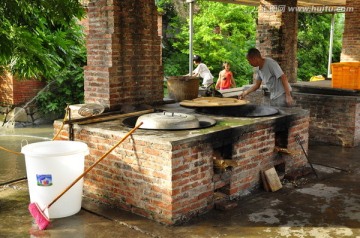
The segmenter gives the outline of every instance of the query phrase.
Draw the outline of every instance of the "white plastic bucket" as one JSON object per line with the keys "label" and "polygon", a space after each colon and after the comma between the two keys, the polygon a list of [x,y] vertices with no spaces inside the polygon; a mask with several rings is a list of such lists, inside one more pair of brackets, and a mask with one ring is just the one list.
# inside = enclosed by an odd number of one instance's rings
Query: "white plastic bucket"
{"label": "white plastic bucket", "polygon": [[[25,156],[26,169],[31,203],[36,202],[42,210],[46,207],[77,178],[84,170],[84,157],[90,153],[88,147],[85,143],[76,141],[46,141],[44,142],[33,143],[22,147],[22,152]],[[80,211],[81,207],[83,187],[83,179],[81,179],[49,208],[47,214],[49,218],[59,218],[73,215]]]}

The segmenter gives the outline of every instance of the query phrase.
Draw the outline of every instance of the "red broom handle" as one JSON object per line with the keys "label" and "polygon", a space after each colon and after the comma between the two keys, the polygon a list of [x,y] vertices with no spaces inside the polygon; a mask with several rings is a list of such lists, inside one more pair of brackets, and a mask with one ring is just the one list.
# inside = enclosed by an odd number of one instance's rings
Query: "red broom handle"
{"label": "red broom handle", "polygon": [[93,168],[99,163],[110,153],[120,144],[128,137],[137,129],[144,123],[142,122],[139,123],[139,124],[130,131],[116,144],[100,158],[91,166],[87,169],[77,178],[61,193],[46,207],[48,208],[52,205],[63,195],[73,186],[82,178]]}

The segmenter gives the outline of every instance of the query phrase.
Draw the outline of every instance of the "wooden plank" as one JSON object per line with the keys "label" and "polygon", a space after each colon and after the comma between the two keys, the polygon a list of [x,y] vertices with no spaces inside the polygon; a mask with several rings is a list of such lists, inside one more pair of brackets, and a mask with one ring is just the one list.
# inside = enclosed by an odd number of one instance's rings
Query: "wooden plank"
{"label": "wooden plank", "polygon": [[244,90],[244,87],[239,87],[235,88],[231,88],[227,89],[219,90],[218,91],[223,94],[234,92],[239,92]]}
{"label": "wooden plank", "polygon": [[260,171],[261,178],[264,190],[268,192],[270,191],[269,185],[267,181],[265,176],[264,171]]}
{"label": "wooden plank", "polygon": [[274,152],[276,152],[290,155],[294,156],[295,155],[300,155],[301,153],[301,151],[288,150],[287,148],[283,148],[275,146],[274,148]]}
{"label": "wooden plank", "polygon": [[274,167],[271,168],[265,171],[264,172],[265,177],[268,183],[269,187],[272,192],[274,192],[282,188],[282,185],[279,178],[277,173]]}
{"label": "wooden plank", "polygon": [[240,93],[240,92],[244,91],[244,87],[239,87],[237,88],[233,88],[221,90],[218,90],[222,95],[224,98],[238,98],[238,97]]}

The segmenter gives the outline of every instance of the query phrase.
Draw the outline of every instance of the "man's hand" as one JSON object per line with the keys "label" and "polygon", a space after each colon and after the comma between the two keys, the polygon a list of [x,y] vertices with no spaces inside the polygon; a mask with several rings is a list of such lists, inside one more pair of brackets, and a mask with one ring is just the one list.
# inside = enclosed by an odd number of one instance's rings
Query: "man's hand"
{"label": "man's hand", "polygon": [[242,93],[241,91],[238,97],[238,99],[242,100],[243,99],[244,99],[247,94],[247,92],[246,91],[242,91]]}
{"label": "man's hand", "polygon": [[289,105],[289,107],[293,105],[293,99],[291,95],[286,95],[286,103],[288,107]]}

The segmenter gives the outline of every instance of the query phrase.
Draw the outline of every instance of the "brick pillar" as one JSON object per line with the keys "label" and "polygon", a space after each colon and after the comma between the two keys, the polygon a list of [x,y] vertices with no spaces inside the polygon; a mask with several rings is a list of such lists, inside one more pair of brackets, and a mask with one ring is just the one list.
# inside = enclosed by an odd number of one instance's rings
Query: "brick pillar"
{"label": "brick pillar", "polygon": [[28,80],[19,80],[11,74],[7,72],[0,75],[0,106],[19,106],[28,102],[36,96],[39,92],[47,83],[34,79]]}
{"label": "brick pillar", "polygon": [[[163,37],[163,14],[158,13],[158,34],[162,41]],[[158,46],[160,47],[160,54],[162,55],[162,45]],[[160,65],[162,65],[162,57],[160,59]]]}
{"label": "brick pillar", "polygon": [[343,37],[343,44],[341,56],[341,61],[346,62],[356,61],[360,61],[360,28],[359,24],[360,12],[360,1],[356,0],[346,0],[345,27]]}
{"label": "brick pillar", "polygon": [[85,102],[90,103],[94,102],[101,103],[110,108],[110,110],[118,108],[123,104],[130,104],[157,103],[163,101],[163,84],[162,69],[159,63],[161,59],[160,47],[161,39],[157,32],[157,10],[154,1],[142,0],[133,1],[131,0],[100,0],[90,2],[88,6],[89,29],[89,33],[87,37],[87,65],[85,69]]}
{"label": "brick pillar", "polygon": [[13,76],[9,73],[2,73],[4,74],[0,74],[0,106],[5,106],[12,105],[14,104],[13,91]]}
{"label": "brick pillar", "polygon": [[291,0],[261,0],[258,13],[257,38],[256,44],[263,56],[272,58],[278,61],[284,72],[287,75],[289,82],[296,82],[297,76],[297,62],[296,58],[297,46],[297,35],[298,31],[297,20],[297,11],[289,12],[288,7],[297,7],[297,1]]}

